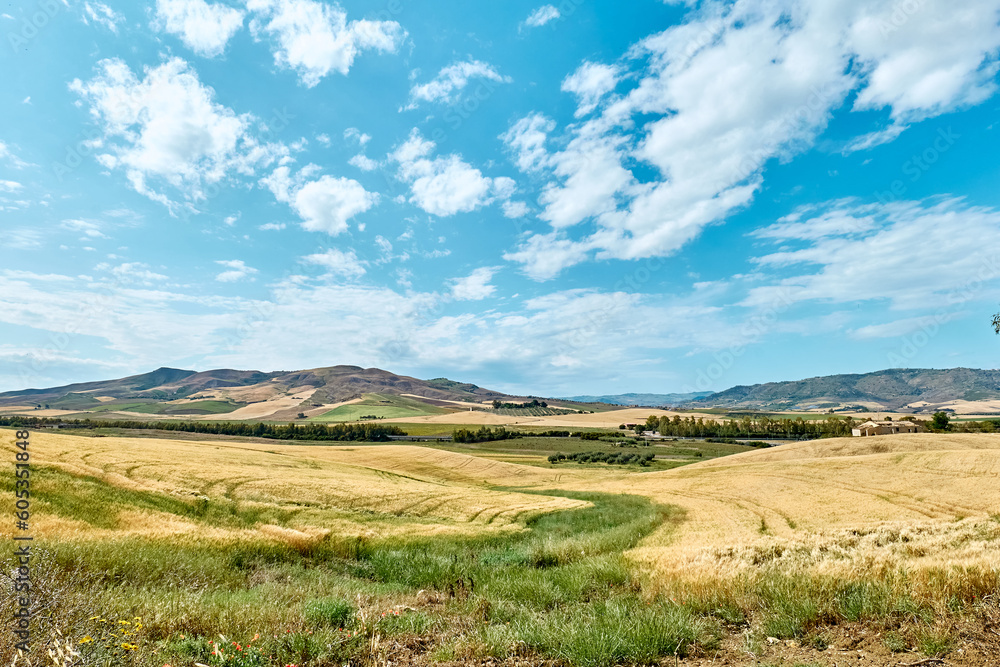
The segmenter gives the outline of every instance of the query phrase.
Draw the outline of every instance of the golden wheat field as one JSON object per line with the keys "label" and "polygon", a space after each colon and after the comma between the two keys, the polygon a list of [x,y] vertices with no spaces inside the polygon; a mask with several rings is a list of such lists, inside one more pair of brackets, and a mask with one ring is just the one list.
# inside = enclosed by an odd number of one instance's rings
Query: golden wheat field
{"label": "golden wheat field", "polygon": [[[36,432],[32,436],[32,465],[57,469],[72,475],[97,478],[120,488],[164,493],[189,501],[198,498],[276,510],[293,516],[287,525],[296,539],[332,532],[351,535],[419,534],[480,531],[486,529],[514,529],[532,515],[586,505],[581,501],[492,489],[488,486],[553,486],[566,474],[418,447],[398,446],[301,446],[110,437],[96,438]],[[36,501],[33,521],[36,536],[102,539],[113,533],[150,536],[183,535],[218,538],[248,536],[246,530],[212,529],[167,513],[123,511],[114,529],[96,529],[84,523],[46,511],[45,501]],[[288,528],[264,525],[254,529],[281,540]],[[400,517],[396,522],[379,521],[378,517]]]}
{"label": "golden wheat field", "polygon": [[39,535],[79,539],[100,538],[113,534],[198,536],[222,539],[261,534],[280,540],[314,539],[329,533],[352,535],[428,534],[518,529],[529,516],[584,505],[581,501],[500,489],[564,489],[636,494],[685,510],[681,526],[656,531],[628,554],[656,576],[733,574],[767,564],[834,574],[906,567],[966,566],[996,570],[995,548],[1000,535],[1000,436],[924,434],[818,440],[745,453],[661,472],[639,472],[608,468],[580,468],[567,463],[553,468],[514,464],[423,447],[396,445],[309,446],[215,441],[206,442],[114,437],[95,438],[36,432],[32,437],[34,463],[77,475],[96,477],[122,488],[161,492],[188,500],[200,498],[282,510],[292,517],[283,527],[265,523],[252,528],[211,528],[175,515],[130,509],[121,513],[115,528],[98,528],[45,511],[44,501],[36,504],[35,529]]}
{"label": "golden wheat field", "polygon": [[732,574],[770,564],[790,569],[802,567],[820,573],[840,574],[887,571],[903,566],[908,568],[971,567],[997,571],[1000,565],[996,552],[1000,532],[1000,436],[915,434],[861,438],[839,438],[792,444],[722,458],[674,470],[604,483],[603,490],[626,490],[685,508],[688,517],[677,532],[653,534],[630,555],[662,574]]}

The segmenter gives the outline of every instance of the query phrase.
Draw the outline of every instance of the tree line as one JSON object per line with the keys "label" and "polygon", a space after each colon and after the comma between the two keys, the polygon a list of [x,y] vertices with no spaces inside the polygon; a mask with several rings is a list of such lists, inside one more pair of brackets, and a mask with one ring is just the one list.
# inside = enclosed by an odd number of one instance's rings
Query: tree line
{"label": "tree line", "polygon": [[563,461],[573,461],[580,463],[600,462],[612,465],[624,465],[635,463],[641,466],[648,466],[654,457],[654,452],[636,453],[579,452],[570,454],[556,453],[547,456],[549,463],[557,464]]}
{"label": "tree line", "polygon": [[495,429],[484,426],[476,430],[466,429],[458,429],[453,431],[452,437],[454,442],[463,443],[472,443],[496,441],[524,437],[523,433],[515,431],[509,431],[503,427],[499,427]]}
{"label": "tree line", "polygon": [[[650,415],[645,423],[635,425],[635,431],[656,431],[665,436],[679,437],[746,438],[773,438],[804,439],[852,436],[851,430],[866,421],[847,416],[832,415],[822,420],[806,420],[801,417],[792,418],[780,417],[776,418],[765,415],[747,415],[721,421],[694,417],[666,416],[657,417]],[[950,420],[946,412],[938,412],[929,421],[908,416],[907,420],[932,432],[964,432],[985,433],[1000,432],[1000,419],[992,420],[956,422]]]}
{"label": "tree line", "polygon": [[531,402],[521,403],[502,402],[498,400],[493,400],[492,405],[493,409],[518,409],[541,408],[547,408],[548,406],[547,402],[534,399]]}
{"label": "tree line", "polygon": [[263,423],[194,421],[190,422],[172,421],[160,421],[65,419],[14,416],[0,418],[0,426],[9,426],[25,428],[52,426],[62,424],[86,428],[149,429],[209,434],[255,437],[284,440],[351,441],[381,442],[389,440],[388,436],[408,434],[397,426],[371,423],[359,424],[332,424],[310,423],[298,425],[293,423],[285,425]]}

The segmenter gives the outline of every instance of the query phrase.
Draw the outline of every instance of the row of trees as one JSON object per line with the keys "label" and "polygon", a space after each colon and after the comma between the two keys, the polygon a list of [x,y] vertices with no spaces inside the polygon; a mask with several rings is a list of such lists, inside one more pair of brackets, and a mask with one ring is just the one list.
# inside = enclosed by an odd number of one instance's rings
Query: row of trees
{"label": "row of trees", "polygon": [[636,425],[636,430],[656,431],[665,436],[684,437],[720,437],[724,438],[751,437],[808,438],[850,436],[856,421],[849,417],[831,416],[823,420],[805,420],[801,417],[793,418],[774,418],[764,415],[747,415],[739,418],[720,421],[693,417],[683,418],[679,416],[669,417],[665,416],[659,417],[650,415],[644,424]]}
{"label": "row of trees", "polygon": [[515,431],[509,431],[503,427],[499,427],[495,429],[484,426],[475,431],[468,429],[458,429],[453,432],[452,437],[454,442],[463,443],[471,443],[495,441],[511,439],[523,437],[523,433]]}
{"label": "row of trees", "polygon": [[623,465],[635,463],[641,466],[647,466],[654,458],[653,452],[633,453],[582,452],[569,454],[556,453],[548,456],[548,461],[553,464],[557,464],[563,461],[574,461],[578,463],[603,462],[610,465],[615,464]]}
{"label": "row of trees", "polygon": [[8,426],[33,428],[63,424],[85,428],[151,429],[172,431],[267,438],[285,440],[346,441],[380,442],[389,440],[388,436],[407,435],[405,431],[394,425],[371,424],[332,424],[310,423],[299,425],[292,423],[281,425],[260,423],[194,421],[190,422],[170,421],[101,420],[81,419],[70,420],[16,416],[12,417],[0,417],[0,426]]}
{"label": "row of trees", "polygon": [[534,399],[532,401],[524,403],[518,403],[502,402],[498,400],[493,400],[492,405],[493,409],[518,409],[541,408],[547,408],[548,406],[547,402]]}
{"label": "row of trees", "polygon": [[[739,418],[720,421],[702,418],[662,417],[650,416],[645,423],[635,425],[635,431],[658,431],[661,435],[678,437],[749,438],[757,437],[778,438],[810,438],[851,436],[851,429],[866,421],[846,416],[830,416],[822,420],[806,420],[800,417],[792,418],[775,418],[764,415],[747,415]],[[936,412],[930,420],[921,420],[917,418],[908,418],[912,422],[931,431],[989,433],[1000,432],[1000,420],[954,422],[946,412]]]}

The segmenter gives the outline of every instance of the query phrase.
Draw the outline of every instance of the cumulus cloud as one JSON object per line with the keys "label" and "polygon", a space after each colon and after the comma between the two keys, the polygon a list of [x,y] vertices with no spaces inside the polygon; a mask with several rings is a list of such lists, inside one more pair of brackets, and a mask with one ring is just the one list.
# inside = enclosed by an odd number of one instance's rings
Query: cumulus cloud
{"label": "cumulus cloud", "polygon": [[443,217],[462,212],[469,212],[498,200],[508,200],[514,191],[516,185],[512,179],[504,177],[491,178],[483,175],[481,171],[464,162],[457,153],[434,158],[435,143],[423,138],[419,130],[413,129],[408,139],[389,155],[389,159],[398,164],[397,178],[410,184],[411,197],[409,201],[428,213]]}
{"label": "cumulus cloud", "polygon": [[529,27],[539,27],[561,17],[559,9],[549,3],[540,7],[532,12],[527,18],[523,24]]}
{"label": "cumulus cloud", "polygon": [[216,263],[230,270],[217,274],[216,280],[220,282],[238,282],[258,273],[257,269],[247,266],[243,260],[217,260]]}
{"label": "cumulus cloud", "polygon": [[0,191],[9,192],[15,192],[19,191],[23,189],[23,185],[18,182],[10,180],[0,180]]}
{"label": "cumulus cloud", "polygon": [[242,26],[244,15],[243,11],[219,3],[211,4],[203,0],[156,0],[156,27],[179,37],[186,46],[198,54],[207,57],[213,57],[222,54],[228,42]]}
{"label": "cumulus cloud", "polygon": [[342,251],[337,249],[330,249],[325,252],[308,255],[302,258],[304,263],[320,266],[327,270],[328,275],[352,279],[359,278],[366,273],[366,269],[353,250]]}
{"label": "cumulus cloud", "polygon": [[482,300],[494,294],[497,288],[490,283],[497,270],[495,267],[483,267],[475,270],[468,276],[451,280],[451,295],[458,300]]}
{"label": "cumulus cloud", "polygon": [[319,169],[314,165],[308,165],[293,176],[289,167],[285,165],[277,168],[268,176],[260,180],[262,184],[269,188],[277,200],[287,203],[302,217],[301,226],[308,231],[324,232],[331,235],[337,235],[347,230],[349,220],[373,207],[379,200],[377,193],[368,192],[359,182],[349,178],[324,175],[314,181],[309,178]]}
{"label": "cumulus cloud", "polygon": [[[581,116],[601,106],[600,114],[567,127],[552,143],[554,125],[536,113],[517,121],[503,138],[520,169],[545,176],[539,218],[551,222],[552,232],[529,236],[507,257],[523,264],[530,275],[551,277],[567,266],[588,259],[629,259],[672,254],[707,227],[752,203],[771,161],[788,160],[811,147],[850,93],[857,92],[854,109],[887,109],[896,124],[850,142],[850,151],[893,140],[907,123],[977,103],[993,92],[1000,41],[996,0],[977,0],[956,12],[949,6],[926,4],[900,20],[895,4],[837,0],[797,1],[739,0],[733,3],[700,3],[681,24],[642,40],[628,51],[619,65],[633,71],[627,90],[616,92],[625,79],[588,62],[563,82],[566,89],[580,96]],[[591,232],[575,229],[583,222],[594,227]],[[563,264],[553,264],[552,254],[563,257]],[[634,165],[640,165],[645,175],[637,178]],[[637,114],[649,120],[636,124]]]}
{"label": "cumulus cloud", "polygon": [[363,154],[357,154],[348,160],[348,163],[363,171],[367,172],[372,171],[378,168],[380,164],[379,162],[370,158]]}
{"label": "cumulus cloud", "polygon": [[580,102],[575,115],[579,117],[587,114],[594,110],[601,99],[615,88],[619,74],[619,68],[615,66],[585,61],[577,70],[562,82],[561,90],[575,94]]}
{"label": "cumulus cloud", "polygon": [[255,15],[250,23],[251,31],[259,41],[268,36],[272,41],[275,62],[278,66],[294,70],[306,87],[313,87],[332,72],[347,74],[358,54],[366,50],[394,53],[407,35],[396,21],[347,20],[347,14],[339,5],[309,0],[248,0],[247,6]]}
{"label": "cumulus cloud", "polygon": [[103,129],[103,138],[96,141],[95,147],[107,150],[96,155],[100,164],[109,170],[122,169],[132,188],[141,194],[172,207],[172,201],[158,186],[160,182],[169,184],[191,202],[205,199],[205,188],[235,174],[253,175],[256,168],[270,163],[287,152],[287,147],[275,144],[261,144],[250,132],[253,115],[240,114],[214,101],[214,91],[200,82],[196,73],[181,59],[173,58],[158,66],[146,69],[141,79],[119,58],[100,60],[97,77],[85,82],[75,78],[69,88],[89,104],[91,116]]}
{"label": "cumulus cloud", "polygon": [[413,109],[417,107],[420,102],[427,102],[454,103],[463,89],[467,86],[469,80],[475,78],[504,83],[509,83],[511,78],[502,75],[487,63],[476,60],[462,62],[458,62],[443,68],[430,82],[412,86],[410,93],[410,101],[406,108]]}
{"label": "cumulus cloud", "polygon": [[505,217],[512,219],[516,219],[526,217],[529,213],[529,207],[525,202],[519,201],[508,201],[503,203],[502,209]]}
{"label": "cumulus cloud", "polygon": [[506,133],[500,137],[515,157],[515,163],[520,170],[528,173],[536,171],[550,164],[550,156],[546,148],[546,143],[548,136],[556,127],[555,122],[539,113],[534,113],[515,122]]}

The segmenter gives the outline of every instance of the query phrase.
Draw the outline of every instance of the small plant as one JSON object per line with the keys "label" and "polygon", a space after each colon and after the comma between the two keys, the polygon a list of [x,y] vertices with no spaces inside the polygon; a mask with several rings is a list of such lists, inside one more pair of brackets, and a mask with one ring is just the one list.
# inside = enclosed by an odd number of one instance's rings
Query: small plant
{"label": "small plant", "polygon": [[305,617],[308,623],[318,627],[327,626],[335,628],[341,628],[350,627],[354,624],[356,617],[355,609],[348,601],[337,598],[311,600],[305,604]]}
{"label": "small plant", "polygon": [[954,646],[954,638],[948,628],[937,628],[927,627],[920,630],[916,633],[917,645],[918,649],[927,656],[934,658],[939,658],[948,654]]}
{"label": "small plant", "polygon": [[898,653],[905,652],[908,648],[905,640],[902,635],[897,632],[888,632],[883,638],[883,644],[891,653]]}

